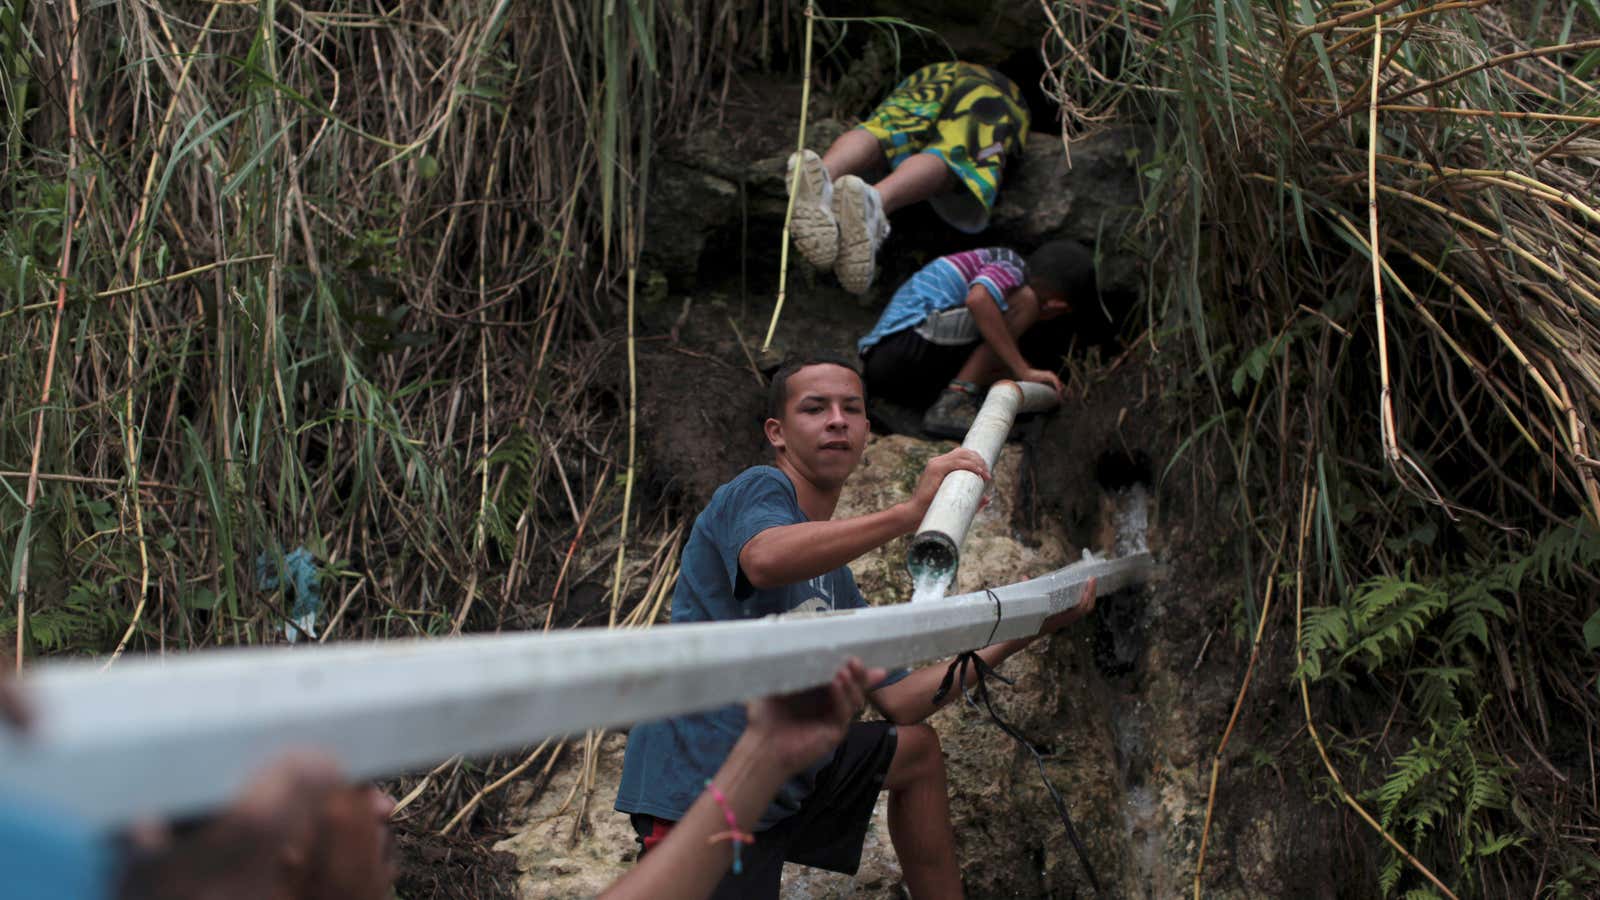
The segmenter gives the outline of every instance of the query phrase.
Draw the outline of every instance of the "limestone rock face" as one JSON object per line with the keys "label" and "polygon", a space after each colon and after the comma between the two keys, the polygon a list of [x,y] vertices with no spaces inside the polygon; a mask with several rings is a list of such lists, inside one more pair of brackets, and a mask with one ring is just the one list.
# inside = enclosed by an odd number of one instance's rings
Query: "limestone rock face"
{"label": "limestone rock face", "polygon": [[[973,591],[1034,577],[1068,564],[1075,556],[1069,555],[1064,532],[1046,522],[1032,543],[1020,541],[1014,519],[1021,478],[1022,456],[1020,445],[1006,445],[994,468],[988,504],[978,512],[962,550],[960,567],[951,594]],[[923,440],[905,436],[873,436],[869,441],[862,462],[845,487],[834,517],[846,518],[884,509],[909,497],[928,460],[958,446],[955,442]],[[864,595],[872,605],[909,601],[911,586],[904,564],[911,536],[903,536],[853,562],[851,568]]]}
{"label": "limestone rock face", "polygon": [[609,734],[600,743],[595,788],[584,809],[582,753],[569,751],[563,767],[525,811],[521,831],[495,845],[496,850],[510,853],[518,860],[520,896],[532,900],[595,896],[630,867],[637,850],[635,834],[627,818],[612,809],[620,778],[625,740],[622,734]]}

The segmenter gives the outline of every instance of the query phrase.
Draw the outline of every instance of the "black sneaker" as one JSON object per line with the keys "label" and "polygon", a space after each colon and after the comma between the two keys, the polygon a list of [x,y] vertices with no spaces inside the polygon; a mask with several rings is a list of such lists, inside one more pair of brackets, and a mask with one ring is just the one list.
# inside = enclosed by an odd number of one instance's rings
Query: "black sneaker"
{"label": "black sneaker", "polygon": [[922,418],[922,430],[933,436],[959,440],[964,438],[972,425],[980,408],[980,402],[977,394],[958,387],[947,387]]}

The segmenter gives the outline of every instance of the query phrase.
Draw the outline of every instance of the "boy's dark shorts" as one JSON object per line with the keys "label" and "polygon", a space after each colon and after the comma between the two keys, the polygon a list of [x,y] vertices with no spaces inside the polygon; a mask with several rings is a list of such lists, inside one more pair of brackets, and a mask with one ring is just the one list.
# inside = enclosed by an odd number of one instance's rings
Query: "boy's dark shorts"
{"label": "boy's dark shorts", "polygon": [[[853,723],[831,762],[818,772],[814,790],[796,813],[771,828],[756,834],[756,843],[741,847],[743,873],[738,875],[728,872],[711,896],[715,900],[778,898],[784,861],[854,875],[859,868],[863,844],[878,795],[882,789],[897,747],[897,729],[889,722]],[[630,818],[641,843],[654,829],[656,818],[636,813]]]}
{"label": "boy's dark shorts", "polygon": [[907,328],[889,335],[868,349],[863,359],[863,376],[869,397],[878,397],[921,411],[932,405],[951,379],[955,377],[982,341],[951,346],[936,344],[917,334],[915,329]]}

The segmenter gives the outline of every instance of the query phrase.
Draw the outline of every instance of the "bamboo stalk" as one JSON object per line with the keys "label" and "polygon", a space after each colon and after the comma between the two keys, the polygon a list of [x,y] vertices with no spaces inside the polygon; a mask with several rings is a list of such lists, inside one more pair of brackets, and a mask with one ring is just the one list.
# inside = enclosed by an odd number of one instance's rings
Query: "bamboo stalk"
{"label": "bamboo stalk", "polygon": [[615,627],[622,586],[622,574],[625,560],[634,482],[637,423],[637,377],[635,332],[636,266],[630,263],[627,278],[627,350],[629,386],[627,463],[624,476],[623,508],[620,527],[619,542],[613,574],[609,604],[608,627]]}
{"label": "bamboo stalk", "polygon": [[71,269],[74,232],[77,215],[76,173],[78,162],[77,110],[79,105],[80,75],[78,44],[80,15],[77,0],[68,0],[67,49],[69,75],[67,112],[68,122],[68,146],[65,207],[62,244],[59,261],[57,295],[44,377],[35,424],[21,533],[22,546],[18,561],[15,662],[16,670],[21,671],[25,659],[28,579],[31,550],[31,522],[38,498],[40,466],[45,422],[57,357],[61,327]]}
{"label": "bamboo stalk", "polygon": [[[488,495],[490,444],[489,424],[491,416],[491,397],[488,378],[488,364],[487,331],[481,328],[479,333],[480,359],[480,386],[483,408],[480,441],[480,485],[478,511],[474,533],[473,551],[481,562],[485,548]],[[474,566],[471,573],[466,594],[452,622],[451,635],[459,635],[476,598],[480,566]]]}
{"label": "bamboo stalk", "polygon": [[[0,470],[0,478],[25,479],[34,477],[42,481],[115,487],[126,483],[126,479],[119,479],[58,473],[34,473],[27,471]],[[138,482],[137,487],[141,490],[153,491],[157,490],[192,494],[199,493],[193,487],[146,480]]]}
{"label": "bamboo stalk", "polygon": [[[788,266],[790,251],[790,230],[795,200],[803,167],[797,159],[789,184],[789,193],[781,235],[779,278],[778,292],[773,311],[761,348],[762,353],[769,352],[786,297]],[[796,154],[802,154],[806,148],[807,120],[811,83],[813,32],[816,15],[814,0],[808,0],[804,12],[806,23],[804,38],[802,93],[796,150]]]}
{"label": "bamboo stalk", "polygon": [[[1268,575],[1261,610],[1251,645],[1251,650],[1244,675],[1223,734],[1213,755],[1210,780],[1199,849],[1196,861],[1193,885],[1194,900],[1200,900],[1203,893],[1203,872],[1221,768],[1224,754],[1240,715],[1257,662],[1274,591],[1277,583],[1276,575],[1287,537],[1289,525],[1285,523],[1272,559],[1267,568]],[[1309,480],[1304,480],[1303,491],[1309,486]]]}
{"label": "bamboo stalk", "polygon": [[1381,386],[1380,412],[1381,434],[1388,462],[1397,469],[1401,458],[1394,416],[1387,336],[1387,328],[1381,270],[1381,254],[1379,241],[1376,162],[1378,141],[1378,111],[1376,101],[1382,55],[1382,12],[1374,9],[1368,126],[1369,134],[1367,159],[1369,244],[1371,253],[1371,270]]}
{"label": "bamboo stalk", "polygon": [[[1297,680],[1307,730],[1330,777],[1336,786],[1340,799],[1397,852],[1442,893],[1451,900],[1460,900],[1434,873],[1403,846],[1351,795],[1334,765],[1318,732],[1311,711],[1306,677],[1300,675]],[[1295,642],[1297,667],[1304,668],[1304,646],[1302,640],[1305,559],[1304,555],[1305,539],[1310,527],[1310,510],[1315,506],[1318,488],[1310,486],[1308,477],[1301,493],[1309,498],[1300,511],[1299,534],[1297,543],[1296,594],[1296,621]]]}
{"label": "bamboo stalk", "polygon": [[[141,227],[148,231],[149,227],[147,220],[161,148],[165,143],[175,116],[177,106],[190,79],[195,65],[201,58],[200,49],[223,5],[218,3],[212,5],[190,48],[166,106],[152,146],[153,150],[145,175],[136,212],[119,255],[127,256]],[[143,257],[143,252],[133,251],[134,279],[138,283]],[[178,47],[171,50],[176,53]]]}
{"label": "bamboo stalk", "polygon": [[[126,286],[99,291],[90,295],[98,299],[110,299],[137,292],[178,283],[194,276],[207,273],[221,267],[273,259],[273,254],[266,253],[215,261],[180,272],[158,278],[145,280]],[[0,311],[0,319],[19,314],[51,308],[55,305],[53,301],[40,303],[27,304]]]}

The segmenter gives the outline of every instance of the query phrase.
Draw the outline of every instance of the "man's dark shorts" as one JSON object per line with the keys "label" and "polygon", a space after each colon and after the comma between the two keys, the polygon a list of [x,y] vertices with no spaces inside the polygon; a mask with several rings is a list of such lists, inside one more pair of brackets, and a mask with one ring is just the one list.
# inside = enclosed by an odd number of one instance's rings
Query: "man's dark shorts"
{"label": "man's dark shorts", "polygon": [[879,397],[921,411],[932,405],[951,379],[955,377],[971,355],[982,343],[976,342],[959,345],[941,345],[932,343],[909,328],[891,334],[867,351],[863,359],[864,381],[870,397]]}
{"label": "man's dark shorts", "polygon": [[[853,723],[831,762],[818,772],[815,788],[796,813],[757,835],[755,844],[741,847],[742,875],[727,874],[710,897],[714,900],[778,898],[784,861],[853,875],[859,868],[862,848],[879,792],[883,788],[897,745],[896,727],[886,722]],[[648,815],[635,814],[630,818],[641,843],[654,831],[658,820]]]}

